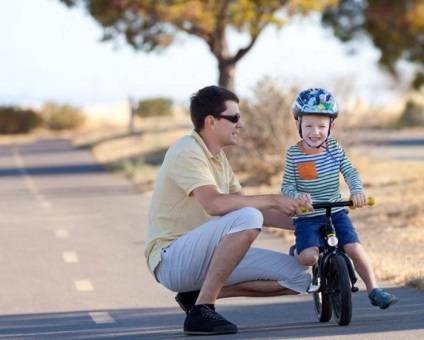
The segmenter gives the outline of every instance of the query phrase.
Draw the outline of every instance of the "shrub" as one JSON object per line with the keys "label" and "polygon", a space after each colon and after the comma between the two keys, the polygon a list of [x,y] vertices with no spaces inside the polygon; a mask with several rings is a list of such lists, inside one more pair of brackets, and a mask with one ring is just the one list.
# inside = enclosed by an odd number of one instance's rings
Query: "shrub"
{"label": "shrub", "polygon": [[23,109],[15,107],[0,107],[0,134],[12,134],[29,133],[34,129],[41,125],[42,121],[41,117],[34,111],[29,109]]}
{"label": "shrub", "polygon": [[172,116],[172,110],[173,100],[166,98],[154,98],[151,99],[139,101],[138,106],[136,109],[136,115],[140,117],[165,116]]}
{"label": "shrub", "polygon": [[424,105],[420,104],[417,103],[412,100],[410,100],[406,103],[405,108],[396,125],[400,127],[405,127],[424,126]]}
{"label": "shrub", "polygon": [[85,117],[81,110],[75,107],[65,104],[63,105],[49,102],[44,105],[41,110],[41,114],[43,118],[44,125],[47,129],[54,130],[74,130],[79,128],[83,125],[85,121]]}
{"label": "shrub", "polygon": [[289,146],[295,142],[298,138],[298,134],[295,126],[295,122],[291,112],[291,106],[297,92],[293,90],[283,90],[276,82],[269,78],[266,78],[259,82],[253,91],[254,95],[253,100],[242,100],[240,105],[243,127],[240,134],[239,147],[226,149],[226,152],[231,160],[233,167],[236,171],[242,171],[248,173],[248,178],[245,184],[270,184],[271,178],[278,173],[282,173],[285,162],[285,152]]}

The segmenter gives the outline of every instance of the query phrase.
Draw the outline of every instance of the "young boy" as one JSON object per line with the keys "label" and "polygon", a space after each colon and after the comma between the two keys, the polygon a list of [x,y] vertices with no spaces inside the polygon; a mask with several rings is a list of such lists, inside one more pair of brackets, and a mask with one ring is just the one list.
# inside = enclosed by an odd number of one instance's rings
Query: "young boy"
{"label": "young boy", "polygon": [[[311,203],[341,201],[339,173],[343,175],[345,181],[349,188],[352,199],[358,209],[366,204],[366,198],[360,176],[346,155],[343,149],[334,138],[330,137],[330,132],[338,115],[338,106],[331,93],[323,89],[317,88],[312,88],[299,93],[293,104],[292,109],[298,130],[302,140],[288,149],[286,156],[286,165],[283,177],[282,194]],[[339,241],[339,244],[353,261],[356,271],[365,283],[371,304],[386,309],[398,301],[396,297],[378,288],[371,263],[360,242],[357,234],[348,216],[348,212],[346,208],[341,207],[332,209],[332,217]],[[325,210],[307,212],[300,217],[292,217],[295,227],[296,245],[290,250],[300,263],[307,266],[311,266],[318,261],[319,253],[319,247],[324,245],[318,228],[325,223]]]}

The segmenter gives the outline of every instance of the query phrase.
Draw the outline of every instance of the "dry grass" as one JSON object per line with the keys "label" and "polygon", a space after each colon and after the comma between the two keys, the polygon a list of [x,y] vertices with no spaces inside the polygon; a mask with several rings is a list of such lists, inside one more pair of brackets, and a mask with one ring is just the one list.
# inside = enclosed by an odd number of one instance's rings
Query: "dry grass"
{"label": "dry grass", "polygon": [[[422,246],[424,239],[424,213],[422,207],[424,203],[424,162],[400,162],[373,156],[352,148],[348,150],[352,161],[360,172],[368,195],[375,197],[377,204],[373,207],[355,210],[350,214],[359,233],[361,240],[373,263],[378,280],[391,282],[400,285],[408,285],[424,291],[424,252]],[[152,189],[161,158],[168,146],[181,136],[190,132],[191,128],[187,121],[179,122],[168,121],[164,126],[160,121],[150,120],[144,122],[143,127],[138,133],[131,136],[120,133],[117,138],[98,137],[90,141],[95,157],[102,163],[124,162],[128,158],[140,157],[139,167],[133,171],[127,171],[137,188],[141,191],[149,193]],[[279,193],[281,176],[274,176],[270,185],[245,187],[246,193]],[[290,242],[294,241],[292,232],[273,230]],[[239,177],[243,178],[244,174],[238,173]],[[77,144],[82,143],[81,137]]]}

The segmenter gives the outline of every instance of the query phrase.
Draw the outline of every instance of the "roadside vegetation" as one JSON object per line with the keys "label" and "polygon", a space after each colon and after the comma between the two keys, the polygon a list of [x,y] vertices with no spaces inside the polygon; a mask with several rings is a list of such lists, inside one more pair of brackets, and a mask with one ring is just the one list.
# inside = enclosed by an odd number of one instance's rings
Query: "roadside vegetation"
{"label": "roadside vegetation", "polygon": [[45,103],[41,109],[24,108],[12,106],[6,106],[0,107],[0,135],[19,135],[33,133],[40,130],[47,131],[76,131],[84,125],[86,118],[84,114],[80,109],[67,104],[60,104],[49,102],[50,103]]}

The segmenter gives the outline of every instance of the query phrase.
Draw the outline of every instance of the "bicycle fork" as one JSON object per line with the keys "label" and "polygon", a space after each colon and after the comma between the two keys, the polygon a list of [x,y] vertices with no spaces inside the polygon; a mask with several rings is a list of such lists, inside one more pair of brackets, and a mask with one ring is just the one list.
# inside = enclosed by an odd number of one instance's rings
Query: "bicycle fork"
{"label": "bicycle fork", "polygon": [[357,281],[357,277],[354,268],[350,259],[343,251],[337,248],[335,248],[323,254],[320,258],[317,265],[319,271],[319,275],[321,282],[318,291],[326,292],[328,287],[326,287],[327,277],[327,269],[330,264],[331,258],[338,256],[342,257],[346,264],[351,284],[351,290],[354,294],[356,292],[360,289],[354,285]]}
{"label": "bicycle fork", "polygon": [[319,276],[321,280],[321,286],[326,283],[327,275],[327,269],[331,258],[338,256],[342,257],[347,267],[350,280],[351,284],[351,290],[353,293],[359,290],[355,285],[357,279],[355,271],[352,263],[350,259],[343,250],[338,248],[338,241],[333,223],[332,224],[331,211],[331,207],[326,207],[326,224],[322,230],[324,240],[327,244],[326,250],[324,252],[320,257],[317,264],[319,272]]}

